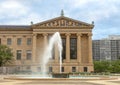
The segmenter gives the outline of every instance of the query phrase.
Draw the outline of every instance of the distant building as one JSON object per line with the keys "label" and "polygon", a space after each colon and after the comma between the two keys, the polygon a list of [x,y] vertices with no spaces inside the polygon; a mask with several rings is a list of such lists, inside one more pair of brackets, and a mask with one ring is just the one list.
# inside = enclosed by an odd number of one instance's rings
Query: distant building
{"label": "distant building", "polygon": [[120,35],[110,35],[109,37],[104,39],[98,40],[93,40],[92,46],[93,48],[92,47],[93,51],[93,59],[96,60],[116,60],[120,58]]}

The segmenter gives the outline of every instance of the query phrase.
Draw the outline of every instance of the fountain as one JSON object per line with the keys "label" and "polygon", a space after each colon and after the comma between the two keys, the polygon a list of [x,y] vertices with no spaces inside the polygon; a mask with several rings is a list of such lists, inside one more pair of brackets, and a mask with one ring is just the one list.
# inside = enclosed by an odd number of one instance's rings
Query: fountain
{"label": "fountain", "polygon": [[[69,76],[69,74],[65,75],[63,74],[65,73],[61,73],[62,61],[62,55],[61,57],[62,53],[62,42],[59,32],[56,32],[50,39],[50,40],[47,46],[46,47],[43,57],[43,61],[42,63],[43,67],[42,71],[43,75],[41,76],[34,76],[36,75],[32,76],[34,75],[24,76],[13,76],[15,75],[6,77],[3,79],[18,80],[33,80],[31,81],[36,80],[38,80],[42,82],[44,81],[45,82],[47,81],[52,82],[56,82],[54,81],[59,82],[57,81],[62,82],[60,81],[65,82],[68,81],[66,82],[74,81],[78,82],[80,80],[102,80],[102,79],[104,80],[109,79],[107,80],[112,79],[117,79],[115,78],[110,78],[106,77],[108,78],[103,78],[100,76],[90,76],[88,77],[79,75],[77,76]],[[57,44],[58,49],[59,53],[60,70],[60,72],[56,75],[57,74],[53,74],[53,77],[49,77],[47,74],[46,70],[46,66],[49,60],[52,56],[52,50],[55,44]],[[68,79],[63,79],[66,78]]]}
{"label": "fountain", "polygon": [[50,39],[48,45],[46,47],[43,57],[43,64],[42,62],[43,67],[42,71],[44,78],[46,75],[46,65],[48,62],[51,57],[52,59],[52,53],[54,45],[57,44],[58,49],[59,53],[59,57],[60,67],[60,72],[61,74],[62,60],[62,42],[59,32],[58,32],[54,33],[54,34]]}

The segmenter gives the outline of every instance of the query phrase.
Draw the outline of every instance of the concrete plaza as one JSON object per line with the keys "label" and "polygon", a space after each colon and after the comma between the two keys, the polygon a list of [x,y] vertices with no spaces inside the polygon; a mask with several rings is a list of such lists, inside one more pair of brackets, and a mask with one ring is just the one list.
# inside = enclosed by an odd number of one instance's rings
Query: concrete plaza
{"label": "concrete plaza", "polygon": [[0,85],[120,85],[120,77],[115,77],[115,79],[108,79],[94,80],[76,80],[78,79],[74,80],[75,79],[71,80],[66,80],[58,79],[54,81],[49,80],[45,80],[45,78],[43,81],[39,80],[16,80],[4,79],[4,77],[8,77],[4,75],[0,75],[1,76],[0,79]]}

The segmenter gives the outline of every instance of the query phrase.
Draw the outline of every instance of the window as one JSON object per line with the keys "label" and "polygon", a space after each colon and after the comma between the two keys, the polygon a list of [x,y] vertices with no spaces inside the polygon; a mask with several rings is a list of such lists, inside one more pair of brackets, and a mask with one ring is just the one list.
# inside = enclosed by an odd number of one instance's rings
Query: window
{"label": "window", "polygon": [[27,45],[31,45],[32,43],[32,39],[31,38],[27,38]]}
{"label": "window", "polygon": [[11,45],[12,41],[11,38],[8,38],[7,41],[7,45]]}
{"label": "window", "polygon": [[66,59],[66,38],[62,38],[62,43],[63,47],[62,54],[62,59]]}
{"label": "window", "polygon": [[72,72],[76,72],[76,67],[72,67]]}
{"label": "window", "polygon": [[27,50],[26,53],[26,58],[27,60],[31,60],[32,54],[31,50]]}
{"label": "window", "polygon": [[37,67],[37,69],[40,73],[41,71],[41,67]]}
{"label": "window", "polygon": [[52,49],[52,58],[50,59],[55,59],[55,44],[54,47]]}
{"label": "window", "polygon": [[17,45],[21,45],[21,43],[22,39],[20,38],[18,38],[17,41]]}
{"label": "window", "polygon": [[55,44],[54,47],[52,49],[52,54],[50,58],[50,60],[54,60],[55,58]]}
{"label": "window", "polygon": [[49,72],[52,72],[52,67],[49,67]]}
{"label": "window", "polygon": [[17,50],[17,58],[15,59],[20,60],[21,60],[21,53],[22,51],[21,50]]}
{"label": "window", "polygon": [[88,68],[86,67],[84,67],[84,72],[87,72],[88,70]]}
{"label": "window", "polygon": [[0,46],[1,44],[1,37],[0,39]]}
{"label": "window", "polygon": [[31,70],[31,67],[29,66],[26,67],[27,70]]}
{"label": "window", "polygon": [[64,71],[64,67],[63,66],[61,70],[62,70],[63,73]]}
{"label": "window", "polygon": [[70,59],[77,59],[77,39],[75,38],[71,38],[70,41]]}

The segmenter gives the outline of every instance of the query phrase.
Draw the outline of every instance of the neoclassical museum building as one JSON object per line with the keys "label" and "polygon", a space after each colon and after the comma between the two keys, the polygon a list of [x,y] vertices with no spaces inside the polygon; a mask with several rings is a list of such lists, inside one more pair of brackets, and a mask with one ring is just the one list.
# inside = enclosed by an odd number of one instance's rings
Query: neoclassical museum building
{"label": "neoclassical museum building", "polygon": [[[8,66],[12,68],[16,71],[24,71],[41,72],[42,68],[42,62],[44,50],[46,45],[49,41],[49,39],[55,32],[59,32],[61,36],[62,40],[63,49],[62,54],[62,68],[61,68],[63,73],[80,72],[93,72],[94,70],[93,66],[92,53],[92,30],[94,26],[94,24],[93,22],[90,24],[67,17],[66,18],[62,12],[60,16],[49,20],[33,24],[31,21],[31,25],[26,25],[28,26],[22,25],[0,25],[0,44],[6,45],[10,47],[11,48],[14,55],[14,59],[13,63]],[[52,57],[47,64],[48,73],[49,72],[51,72],[58,73],[60,69],[59,66],[60,66],[59,61],[59,55],[57,47],[55,45],[55,48],[53,48],[53,53]]]}

